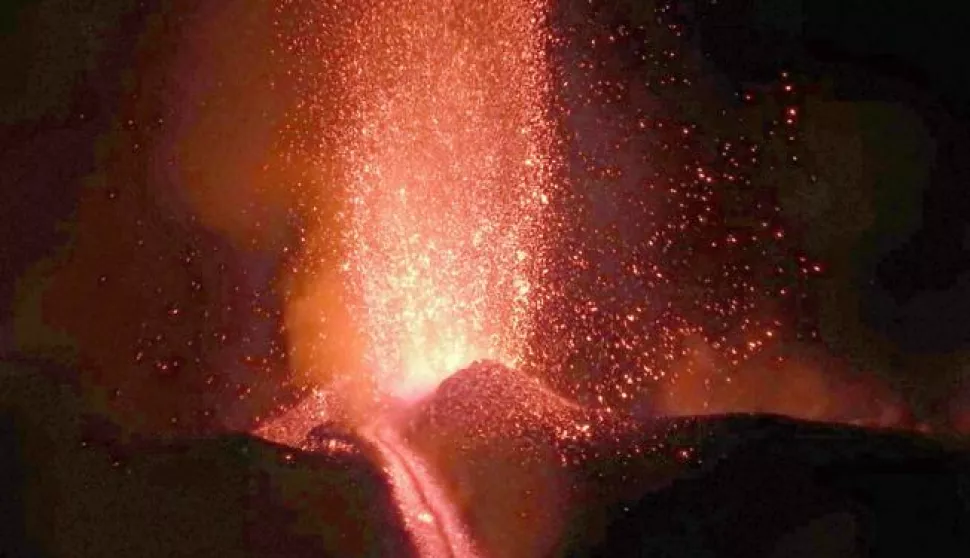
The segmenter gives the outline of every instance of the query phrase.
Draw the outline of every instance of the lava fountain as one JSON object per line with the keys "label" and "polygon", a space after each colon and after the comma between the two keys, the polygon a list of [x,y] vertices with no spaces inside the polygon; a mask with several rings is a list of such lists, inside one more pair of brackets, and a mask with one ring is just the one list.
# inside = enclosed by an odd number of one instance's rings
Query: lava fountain
{"label": "lava fountain", "polygon": [[346,286],[345,302],[363,339],[362,369],[347,373],[371,375],[378,394],[412,400],[430,392],[446,376],[477,359],[488,358],[515,366],[523,353],[536,300],[530,295],[543,266],[543,216],[551,191],[553,141],[549,113],[551,95],[546,57],[546,8],[544,0],[503,0],[484,2],[395,0],[387,2],[335,3],[318,6],[319,43],[302,51],[323,58],[321,88],[311,94],[322,140],[318,157],[319,167],[329,173],[331,194],[342,201],[337,218],[340,231],[339,283]]}

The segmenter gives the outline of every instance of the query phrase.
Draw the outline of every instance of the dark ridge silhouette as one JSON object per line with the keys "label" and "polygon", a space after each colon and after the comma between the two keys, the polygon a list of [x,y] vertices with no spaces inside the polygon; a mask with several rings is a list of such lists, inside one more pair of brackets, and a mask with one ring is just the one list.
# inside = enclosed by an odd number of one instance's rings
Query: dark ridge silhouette
{"label": "dark ridge silhouette", "polygon": [[79,400],[70,386],[49,379],[50,372],[42,367],[0,363],[0,510],[4,518],[0,532],[0,557],[204,556],[374,557],[414,555],[384,475],[369,446],[346,433],[336,438],[318,427],[310,437],[309,452],[277,445],[241,433],[196,439],[166,440],[130,436]]}
{"label": "dark ridge silhouette", "polygon": [[608,508],[602,539],[591,547],[569,549],[568,556],[880,556],[963,556],[970,544],[970,456],[964,443],[945,442],[897,432],[879,432],[837,425],[807,423],[769,416],[725,416],[695,421],[692,438],[703,441],[697,448],[696,459],[703,464],[660,490]]}

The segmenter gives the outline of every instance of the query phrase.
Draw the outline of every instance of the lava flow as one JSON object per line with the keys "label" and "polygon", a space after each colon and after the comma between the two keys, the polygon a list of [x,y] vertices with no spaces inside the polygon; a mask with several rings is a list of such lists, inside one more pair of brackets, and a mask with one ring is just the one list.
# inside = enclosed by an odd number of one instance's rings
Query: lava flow
{"label": "lava flow", "polygon": [[382,420],[365,431],[365,437],[375,444],[383,458],[394,496],[403,515],[405,524],[411,534],[415,545],[423,557],[475,558],[478,554],[471,539],[444,489],[439,484],[429,465],[409,447],[397,430],[397,426]]}

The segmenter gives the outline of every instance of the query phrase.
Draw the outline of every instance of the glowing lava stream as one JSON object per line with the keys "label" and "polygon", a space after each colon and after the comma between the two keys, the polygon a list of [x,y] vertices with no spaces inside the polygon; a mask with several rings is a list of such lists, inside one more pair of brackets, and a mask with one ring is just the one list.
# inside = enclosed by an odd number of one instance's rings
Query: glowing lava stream
{"label": "glowing lava stream", "polygon": [[385,420],[381,420],[361,433],[378,448],[385,463],[385,469],[392,487],[393,495],[402,514],[405,524],[420,555],[429,558],[478,558],[478,554],[457,513],[443,489],[438,485],[430,468],[407,444],[394,427]]}

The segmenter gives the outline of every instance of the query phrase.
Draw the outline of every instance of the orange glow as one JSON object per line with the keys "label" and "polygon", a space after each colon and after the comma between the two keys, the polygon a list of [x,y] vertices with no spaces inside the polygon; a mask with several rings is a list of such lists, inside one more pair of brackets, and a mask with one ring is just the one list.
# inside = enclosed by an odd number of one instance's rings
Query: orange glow
{"label": "orange glow", "polygon": [[685,357],[674,364],[672,381],[659,392],[656,411],[668,415],[699,415],[744,412],[780,414],[801,419],[849,423],[876,427],[905,428],[909,411],[899,397],[873,375],[858,374],[833,358],[814,353],[807,347],[800,347],[784,358],[769,353],[760,355],[741,366],[734,368],[701,340],[693,337],[689,342]]}

